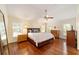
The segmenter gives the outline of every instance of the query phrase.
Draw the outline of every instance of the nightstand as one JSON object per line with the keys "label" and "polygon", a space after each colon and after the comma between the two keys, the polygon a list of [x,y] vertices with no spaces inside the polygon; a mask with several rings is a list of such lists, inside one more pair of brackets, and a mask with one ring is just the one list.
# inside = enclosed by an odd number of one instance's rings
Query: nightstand
{"label": "nightstand", "polygon": [[51,30],[51,33],[56,37],[54,38],[59,39],[60,34],[60,30]]}
{"label": "nightstand", "polygon": [[20,34],[22,35],[18,35],[17,40],[17,42],[20,42],[27,41],[27,34]]}

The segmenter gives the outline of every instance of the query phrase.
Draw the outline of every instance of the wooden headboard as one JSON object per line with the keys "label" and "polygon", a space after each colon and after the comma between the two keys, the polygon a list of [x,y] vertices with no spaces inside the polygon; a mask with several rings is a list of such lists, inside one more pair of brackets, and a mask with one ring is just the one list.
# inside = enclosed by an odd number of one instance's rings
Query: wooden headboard
{"label": "wooden headboard", "polygon": [[39,33],[40,32],[40,28],[27,28],[27,33]]}

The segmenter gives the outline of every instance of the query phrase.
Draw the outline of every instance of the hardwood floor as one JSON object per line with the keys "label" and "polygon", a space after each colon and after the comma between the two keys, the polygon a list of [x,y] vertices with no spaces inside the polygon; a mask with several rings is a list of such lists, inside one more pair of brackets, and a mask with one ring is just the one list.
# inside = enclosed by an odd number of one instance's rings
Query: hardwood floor
{"label": "hardwood floor", "polygon": [[[13,55],[79,55],[79,51],[78,51],[74,48],[73,47],[69,47],[69,45],[67,48],[65,40],[60,39],[56,39],[54,40],[53,40],[49,43],[51,44],[48,44],[40,48],[37,48],[29,42],[27,41],[28,42],[15,43],[9,44],[10,50],[10,54]],[[6,49],[5,48],[5,50],[6,50]]]}

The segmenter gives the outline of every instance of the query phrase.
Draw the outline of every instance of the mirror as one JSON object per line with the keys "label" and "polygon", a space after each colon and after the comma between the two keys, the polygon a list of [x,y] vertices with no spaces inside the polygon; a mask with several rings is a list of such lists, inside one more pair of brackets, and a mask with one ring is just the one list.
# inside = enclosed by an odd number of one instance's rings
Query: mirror
{"label": "mirror", "polygon": [[8,39],[7,34],[5,21],[4,15],[0,9],[0,54],[3,55],[8,55],[9,53],[9,52]]}

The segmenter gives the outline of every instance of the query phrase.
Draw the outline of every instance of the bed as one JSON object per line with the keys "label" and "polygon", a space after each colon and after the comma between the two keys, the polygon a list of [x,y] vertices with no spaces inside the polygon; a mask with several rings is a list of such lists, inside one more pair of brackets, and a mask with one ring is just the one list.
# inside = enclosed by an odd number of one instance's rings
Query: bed
{"label": "bed", "polygon": [[46,44],[50,43],[51,40],[56,39],[53,37],[55,36],[48,32],[40,32],[40,28],[27,28],[27,31],[28,41],[32,43],[34,46],[39,47],[46,45]]}

